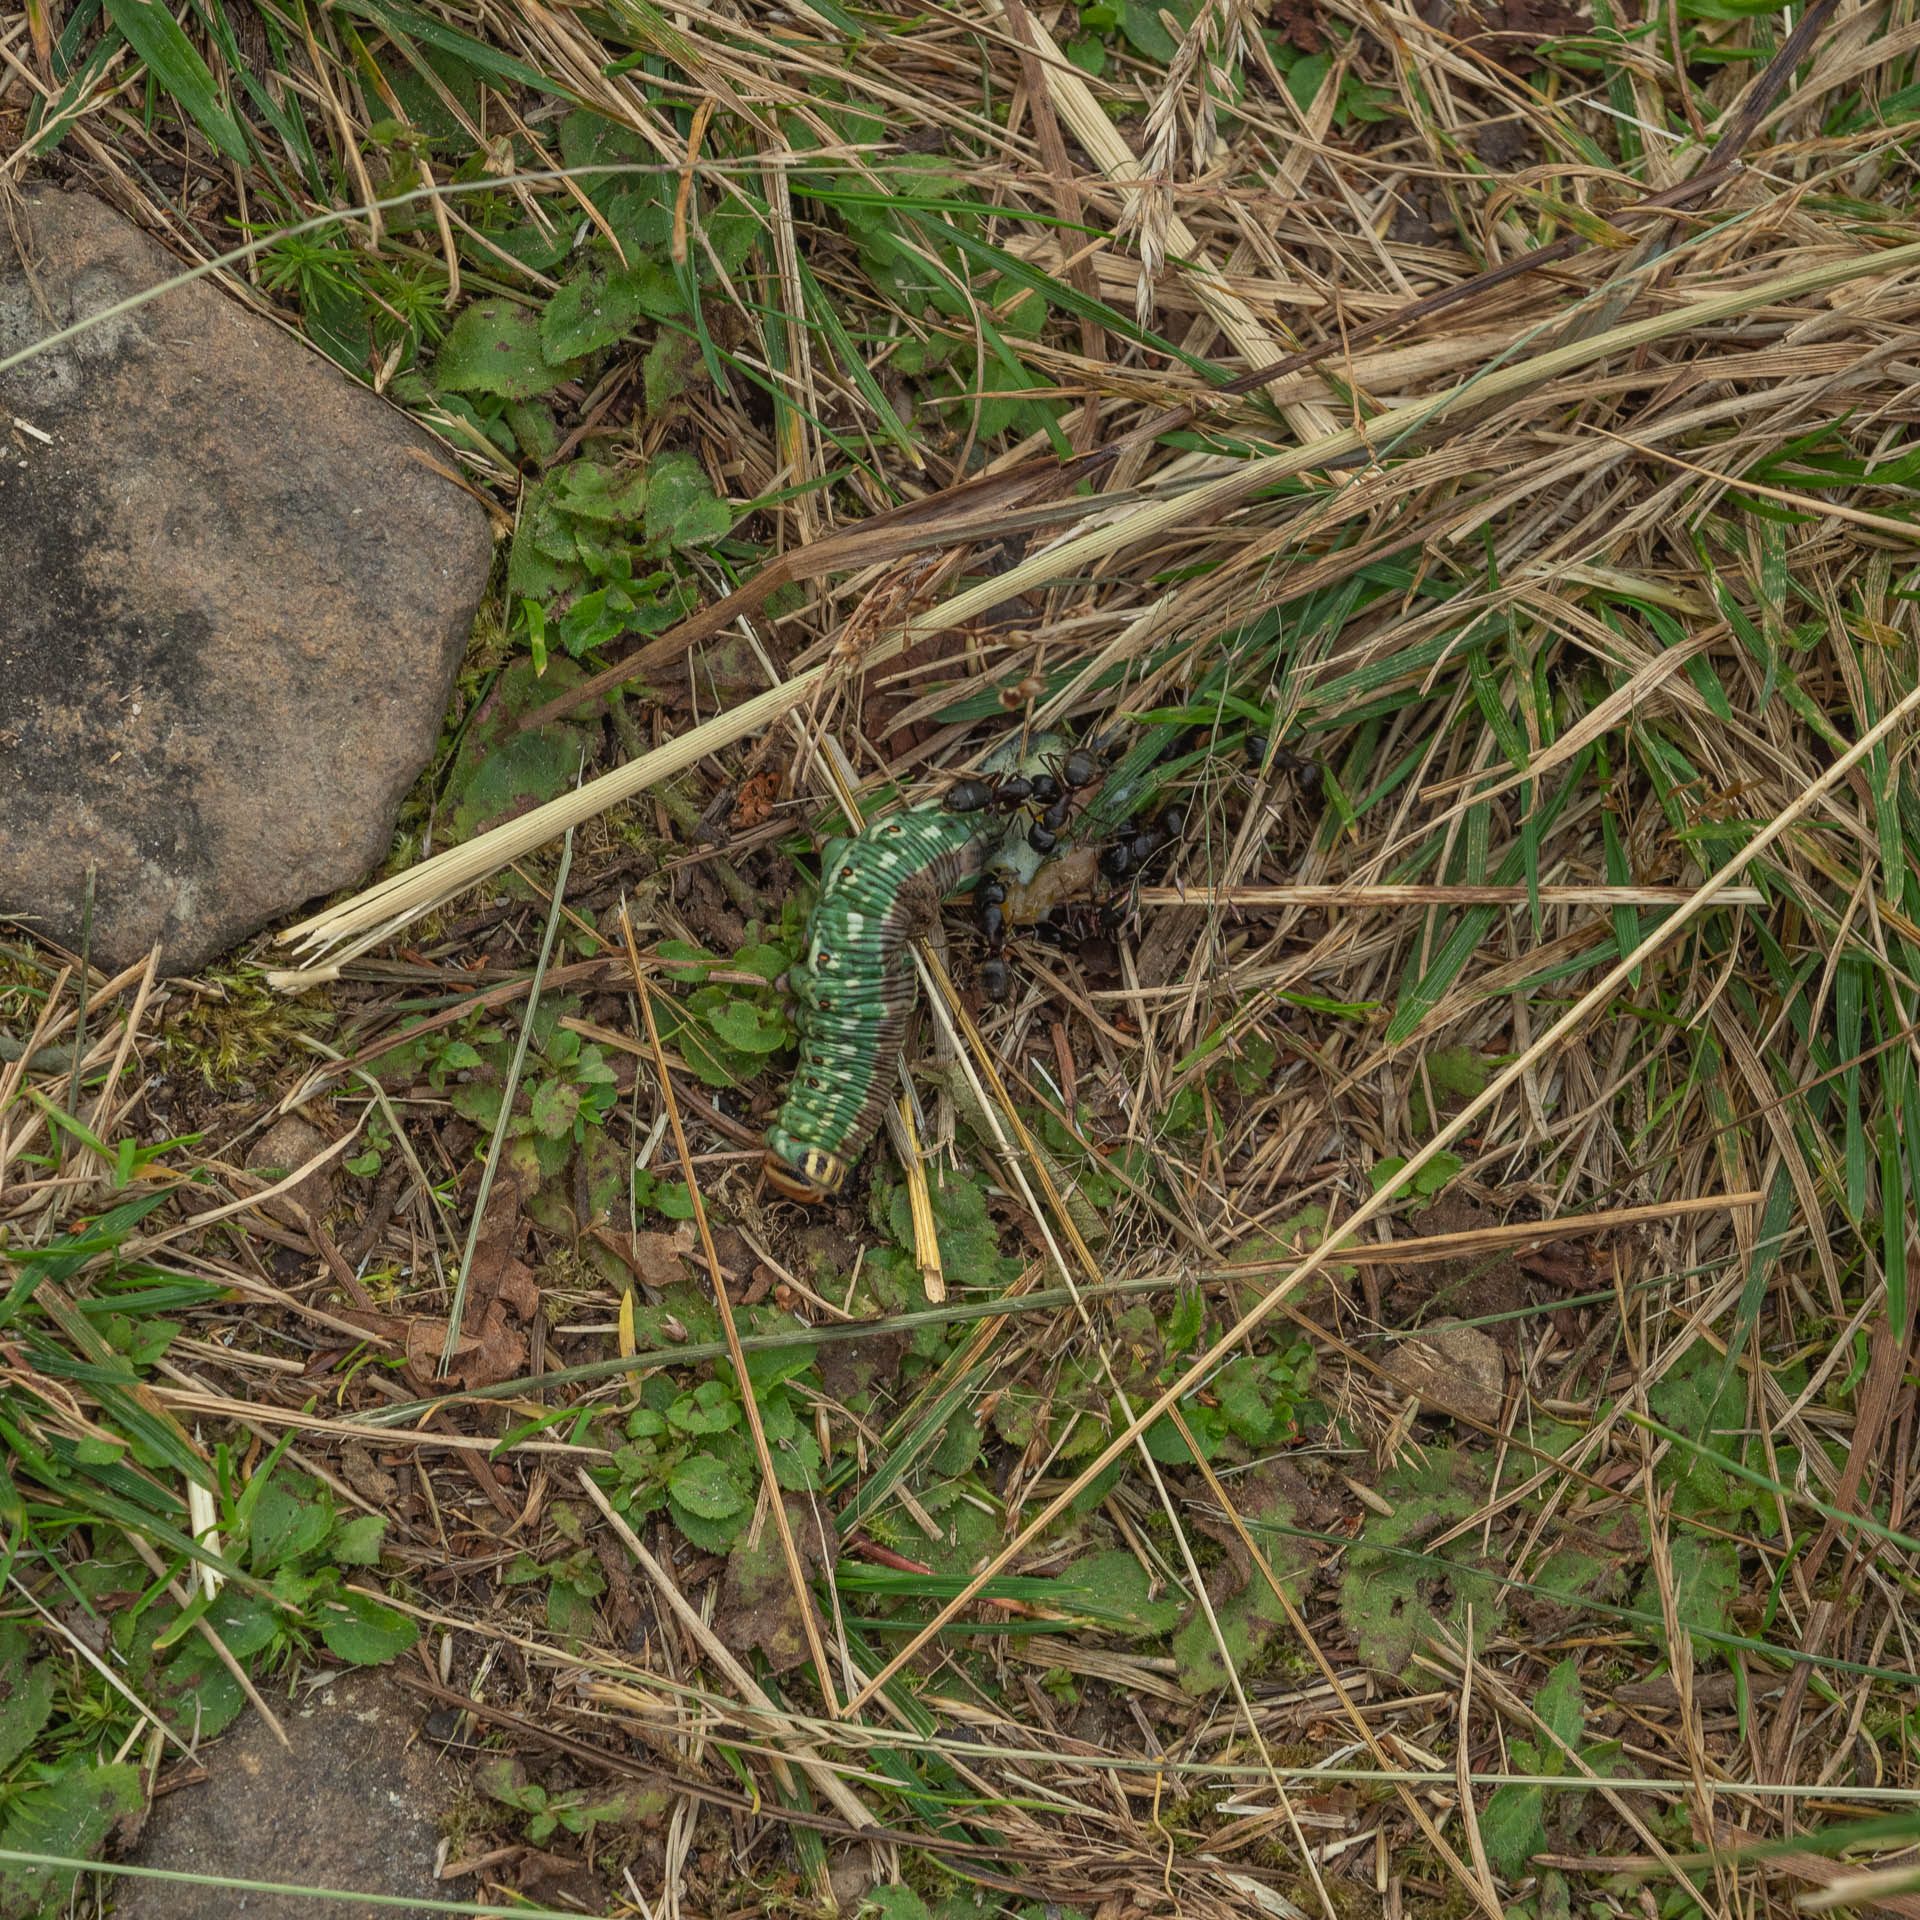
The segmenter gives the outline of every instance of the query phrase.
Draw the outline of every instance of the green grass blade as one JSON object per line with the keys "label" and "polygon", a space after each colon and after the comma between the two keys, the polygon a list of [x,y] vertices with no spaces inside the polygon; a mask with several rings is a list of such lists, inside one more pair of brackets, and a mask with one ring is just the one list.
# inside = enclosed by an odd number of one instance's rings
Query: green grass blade
{"label": "green grass blade", "polygon": [[106,0],[107,14],[148,69],[156,85],[179,106],[226,157],[245,166],[252,157],[248,135],[222,101],[211,71],[176,21],[159,0]]}
{"label": "green grass blade", "polygon": [[408,37],[450,54],[509,87],[524,87],[573,104],[578,98],[549,75],[401,0],[332,0],[337,11],[355,13],[383,28],[399,46]]}

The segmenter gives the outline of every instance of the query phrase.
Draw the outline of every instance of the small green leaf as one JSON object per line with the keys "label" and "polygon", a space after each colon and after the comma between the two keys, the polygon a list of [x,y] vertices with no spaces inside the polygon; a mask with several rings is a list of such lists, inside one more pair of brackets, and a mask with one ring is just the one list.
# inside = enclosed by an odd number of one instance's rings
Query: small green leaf
{"label": "small green leaf", "polygon": [[[1100,78],[1107,66],[1107,52],[1100,40],[1090,35],[1082,35],[1067,41],[1062,50],[1070,63],[1093,78]],[[1081,15],[1084,22],[1086,10]]]}
{"label": "small green leaf", "polygon": [[1458,1450],[1435,1448],[1422,1460],[1409,1459],[1379,1481],[1379,1490],[1394,1512],[1368,1518],[1362,1538],[1349,1550],[1340,1599],[1342,1615],[1365,1660],[1381,1672],[1400,1672],[1417,1649],[1442,1626],[1463,1637],[1470,1607],[1476,1644],[1497,1630],[1503,1617],[1495,1602],[1499,1585],[1485,1573],[1477,1539],[1465,1536],[1430,1554],[1422,1551],[1423,1542],[1478,1510],[1485,1493],[1484,1476],[1476,1460]]}
{"label": "small green leaf", "polygon": [[752,255],[765,228],[759,214],[730,201],[726,208],[712,215],[704,224],[702,238],[723,270],[729,275],[736,274]]}
{"label": "small green leaf", "polygon": [[1183,1609],[1177,1597],[1149,1598],[1148,1574],[1132,1552],[1116,1548],[1073,1562],[1060,1577],[1062,1601],[1071,1607],[1083,1599],[1090,1612],[1105,1626],[1117,1626],[1139,1638],[1154,1638],[1173,1630]]}
{"label": "small green leaf", "polygon": [[770,1452],[775,1481],[785,1490],[796,1493],[818,1489],[822,1464],[818,1441],[810,1430],[802,1429]]}
{"label": "small green leaf", "polygon": [[591,1636],[596,1625],[595,1590],[589,1591],[585,1585],[555,1578],[549,1587],[545,1610],[546,1624],[551,1631],[569,1640],[582,1640]]}
{"label": "small green leaf", "polygon": [[[1218,1409],[1203,1406],[1195,1399],[1190,1399],[1179,1408],[1189,1431],[1203,1458],[1212,1459],[1226,1436],[1227,1423]],[[1194,1465],[1193,1453],[1171,1416],[1166,1416],[1157,1421],[1146,1431],[1146,1446],[1151,1457],[1163,1465]]]}
{"label": "small green leaf", "polygon": [[566,370],[549,362],[541,346],[541,317],[515,301],[493,299],[471,303],[455,320],[439,350],[434,367],[435,384],[452,393],[492,393],[513,400],[530,399],[550,390],[566,377]]}
{"label": "small green leaf", "polygon": [[[1444,1151],[1433,1156],[1403,1188],[1403,1193],[1427,1199],[1438,1192],[1462,1170],[1464,1163],[1459,1156]],[[1368,1171],[1372,1192],[1379,1193],[1404,1170],[1408,1163],[1406,1156],[1389,1156],[1379,1161]]]}
{"label": "small green leaf", "polygon": [[651,464],[645,529],[649,540],[676,549],[704,544],[723,536],[732,527],[732,512],[716,498],[701,466],[690,453],[677,452],[661,455]]}
{"label": "small green leaf", "polygon": [[1160,19],[1160,9],[1141,0],[1125,0],[1121,13],[1121,25],[1126,37],[1136,50],[1147,58],[1163,65],[1173,61],[1178,46]]}
{"label": "small green leaf", "polygon": [[744,999],[733,999],[706,1014],[707,1025],[726,1043],[748,1053],[771,1053],[779,1050],[787,1043],[788,1031],[785,1023],[778,1014]]}
{"label": "small green leaf", "polygon": [[[1690,1639],[1701,1629],[1723,1633],[1728,1629],[1731,1603],[1740,1591],[1738,1548],[1729,1543],[1705,1540],[1691,1534],[1676,1534],[1669,1540],[1676,1619]],[[1650,1566],[1637,1598],[1639,1609],[1658,1616],[1661,1612],[1658,1579]],[[1702,1663],[1713,1656],[1714,1648],[1694,1641],[1693,1658]],[[1657,1645],[1670,1657],[1665,1626],[1652,1630]]]}
{"label": "small green leaf", "polygon": [[315,1499],[301,1498],[277,1481],[267,1486],[253,1514],[249,1529],[250,1567],[255,1574],[265,1574],[317,1548],[332,1529],[331,1506]]}
{"label": "small green leaf", "polygon": [[22,1655],[0,1665],[0,1769],[4,1769],[25,1752],[50,1715],[56,1676],[55,1663],[45,1660],[28,1667]]}
{"label": "small green leaf", "polygon": [[745,1530],[751,1518],[753,1509],[751,1502],[743,1502],[739,1510],[720,1519],[705,1518],[670,1496],[667,1507],[674,1524],[693,1545],[708,1553],[726,1553]]}
{"label": "small green leaf", "polygon": [[554,459],[561,443],[561,434],[550,407],[535,401],[520,401],[510,404],[504,412],[524,456],[543,467]]}
{"label": "small green leaf", "polygon": [[611,204],[614,193],[643,192],[657,197],[661,190],[659,176],[666,172],[656,155],[633,128],[583,107],[567,114],[560,122],[558,133],[563,162],[570,169],[617,168],[621,171],[587,172],[582,183],[596,204]]}
{"label": "small green leaf", "polygon": [[690,1455],[675,1469],[669,1480],[669,1490],[675,1500],[699,1518],[720,1521],[741,1511],[747,1503],[747,1496],[723,1463],[710,1454]]}
{"label": "small green leaf", "polygon": [[1311,108],[1331,66],[1330,56],[1323,51],[1305,57],[1295,62],[1286,74],[1288,89],[1294,100],[1303,110]]}
{"label": "small green leaf", "polygon": [[475,1784],[482,1793],[500,1803],[520,1811],[532,1813],[542,1811],[546,1804],[545,1790],[527,1780],[523,1763],[516,1756],[508,1755],[483,1760],[475,1768],[473,1777]]}
{"label": "small green leaf", "polygon": [[337,1657],[357,1665],[376,1665],[391,1660],[415,1645],[419,1635],[418,1625],[411,1618],[360,1592],[349,1590],[324,1599],[317,1609],[322,1640]]}
{"label": "small green leaf", "polygon": [[[1585,1711],[1577,1659],[1569,1657],[1556,1665],[1534,1699],[1535,1709],[1557,1737],[1569,1746],[1578,1748],[1584,1731]],[[1555,1748],[1549,1757],[1555,1763],[1541,1770],[1556,1772],[1562,1771],[1563,1758]]]}
{"label": "small green leaf", "polygon": [[[519,734],[470,763],[464,753],[447,790],[453,804],[455,832],[461,838],[525,812],[571,788],[580,766],[580,735],[569,727],[555,726]],[[455,1099],[470,1088],[456,1089]]]}
{"label": "small green leaf", "polygon": [[687,943],[675,940],[658,942],[654,950],[660,960],[674,964],[675,972],[669,977],[690,984],[695,984],[706,979],[706,963],[712,962],[713,957]]}
{"label": "small green leaf", "polygon": [[652,1204],[655,1210],[670,1219],[691,1220],[695,1217],[694,1203],[687,1183],[676,1181],[659,1181]]}
{"label": "small green leaf", "polygon": [[867,1894],[862,1910],[875,1912],[881,1920],[932,1920],[929,1910],[919,1895],[903,1883],[872,1887]]}
{"label": "small green leaf", "polygon": [[1543,1820],[1542,1789],[1534,1785],[1503,1785],[1496,1788],[1479,1820],[1481,1836],[1490,1865],[1506,1879],[1522,1879],[1530,1872],[1532,1855],[1546,1850],[1548,1839]]}
{"label": "small green leaf", "polygon": [[612,468],[588,461],[575,461],[560,469],[552,478],[555,509],[562,514],[609,525],[624,525],[638,520],[644,511],[649,483],[644,468]]}
{"label": "small green leaf", "polygon": [[228,1585],[214,1599],[205,1616],[209,1625],[236,1659],[245,1661],[264,1651],[273,1644],[281,1631],[276,1609],[267,1599]]}
{"label": "small green leaf", "polygon": [[1274,1393],[1265,1368],[1245,1354],[1238,1356],[1216,1378],[1212,1387],[1230,1432],[1250,1445],[1261,1445],[1269,1438],[1274,1422]]}
{"label": "small green leaf", "polygon": [[684,296],[672,273],[657,263],[643,258],[633,268],[600,272],[588,270],[573,277],[548,303],[540,319],[540,339],[548,360],[556,362],[577,359],[612,345],[631,334],[642,321],[670,318],[684,311]]}
{"label": "small green leaf", "polygon": [[678,1431],[691,1435],[702,1435],[724,1431],[738,1425],[741,1415],[739,1403],[728,1384],[718,1380],[708,1380],[692,1393],[679,1395],[667,1411],[666,1420]]}
{"label": "small green leaf", "polygon": [[330,1556],[341,1565],[368,1566],[377,1564],[382,1540],[387,1524],[386,1516],[379,1514],[365,1514],[340,1522],[336,1527],[329,1548]]}
{"label": "small green leaf", "polygon": [[1170,1355],[1184,1352],[1195,1343],[1204,1328],[1205,1306],[1203,1295],[1198,1288],[1182,1291],[1177,1298],[1166,1328],[1166,1348]]}
{"label": "small green leaf", "polygon": [[647,389],[647,414],[654,415],[684,394],[702,362],[698,341],[661,327],[659,336],[641,363],[641,373]]}
{"label": "small green leaf", "polygon": [[578,1087],[569,1082],[557,1079],[544,1081],[535,1088],[531,1102],[531,1117],[536,1131],[549,1138],[559,1138],[570,1133],[581,1106],[581,1093]]}
{"label": "small green leaf", "polygon": [[[1243,1552],[1234,1556],[1232,1572],[1239,1590],[1215,1595],[1214,1609],[1228,1656],[1241,1674],[1286,1627],[1287,1613],[1266,1578]],[[1297,1609],[1302,1606],[1316,1562],[1306,1543],[1278,1530],[1298,1525],[1291,1497],[1282,1483],[1257,1477],[1238,1484],[1245,1489],[1244,1517],[1273,1574]],[[1196,1603],[1169,1644],[1183,1686],[1198,1696],[1212,1695],[1229,1684],[1226,1666],[1204,1612]]]}

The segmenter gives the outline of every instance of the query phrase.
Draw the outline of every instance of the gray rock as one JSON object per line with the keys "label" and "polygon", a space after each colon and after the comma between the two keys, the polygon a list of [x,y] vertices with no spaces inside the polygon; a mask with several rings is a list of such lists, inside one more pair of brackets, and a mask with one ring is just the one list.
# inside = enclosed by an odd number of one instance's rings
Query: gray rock
{"label": "gray rock", "polygon": [[1400,1391],[1445,1412],[1464,1415],[1486,1426],[1497,1426],[1503,1414],[1505,1398],[1505,1364],[1500,1348],[1490,1336],[1475,1328],[1449,1321],[1435,1323],[1389,1349],[1382,1370]]}
{"label": "gray rock", "polygon": [[[247,1169],[275,1182],[318,1157],[337,1135],[330,1135],[298,1112],[284,1115],[262,1134],[248,1153]],[[338,1193],[340,1170],[337,1160],[307,1176],[287,1193],[264,1203],[266,1212],[286,1225],[304,1232],[309,1217],[323,1222]]]}
{"label": "gray rock", "polygon": [[[251,1711],[225,1737],[201,1750],[208,1778],[158,1799],[130,1863],[174,1872],[443,1901],[473,1897],[467,1886],[433,1877],[442,1821],[458,1786],[452,1767],[414,1737],[421,1715],[403,1688],[382,1671],[344,1672],[294,1704],[271,1700],[292,1745],[284,1750]],[[309,1920],[427,1920],[429,1909],[306,1899],[179,1882],[114,1877],[116,1920]]]}
{"label": "gray rock", "polygon": [[[446,457],[425,434],[293,339],[202,279],[0,373],[0,910],[71,948],[80,941],[87,864],[96,868],[93,952],[107,965],[126,965],[159,941],[167,972],[189,971],[315,896],[359,882],[386,854],[400,800],[429,757],[493,556],[487,517],[474,500],[415,456]],[[178,263],[98,200],[43,189],[26,199],[21,262],[0,222],[0,358],[178,273]]]}

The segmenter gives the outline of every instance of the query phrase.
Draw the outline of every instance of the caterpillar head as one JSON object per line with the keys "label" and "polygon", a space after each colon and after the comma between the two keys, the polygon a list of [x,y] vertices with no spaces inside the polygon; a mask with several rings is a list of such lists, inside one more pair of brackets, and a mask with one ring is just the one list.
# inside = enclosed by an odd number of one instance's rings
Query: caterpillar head
{"label": "caterpillar head", "polygon": [[782,1135],[778,1144],[771,1137],[762,1163],[768,1184],[783,1195],[807,1203],[818,1203],[838,1194],[851,1170],[851,1163],[823,1148],[797,1143]]}

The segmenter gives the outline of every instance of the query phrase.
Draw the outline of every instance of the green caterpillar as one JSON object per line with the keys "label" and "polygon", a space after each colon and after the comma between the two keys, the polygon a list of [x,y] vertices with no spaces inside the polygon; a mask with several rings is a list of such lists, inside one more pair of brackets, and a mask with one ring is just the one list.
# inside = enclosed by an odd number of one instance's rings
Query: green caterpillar
{"label": "green caterpillar", "polygon": [[916,991],[908,944],[931,926],[943,900],[979,878],[1006,822],[925,807],[888,816],[843,845],[828,864],[809,927],[806,954],[789,973],[801,1034],[800,1057],[785,1102],[766,1136],[765,1167],[769,1184],[791,1197],[814,1202],[837,1193],[882,1121]]}
{"label": "green caterpillar", "polygon": [[[959,813],[940,803],[895,812],[830,852],[808,929],[806,953],[788,975],[801,1036],[800,1057],[783,1105],[766,1134],[765,1171],[769,1185],[792,1198],[815,1203],[838,1193],[882,1122],[916,992],[909,944],[932,926],[943,901],[973,886],[991,867],[1018,882],[1031,881],[1041,861],[1026,844],[1027,820],[979,806]],[[1154,728],[1113,771],[1082,824],[1095,827],[1150,789],[1149,767],[1177,728]],[[1037,769],[1059,753],[1060,742],[1051,735],[1001,747],[982,766],[987,775]]]}

